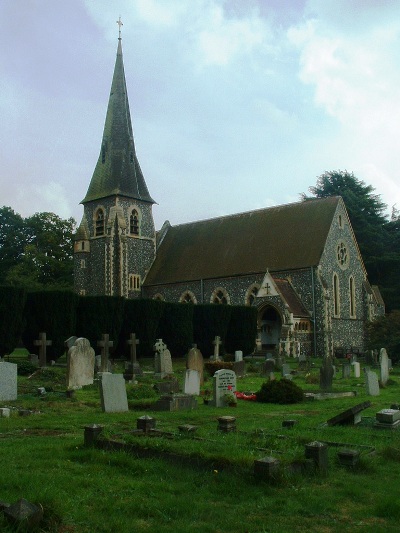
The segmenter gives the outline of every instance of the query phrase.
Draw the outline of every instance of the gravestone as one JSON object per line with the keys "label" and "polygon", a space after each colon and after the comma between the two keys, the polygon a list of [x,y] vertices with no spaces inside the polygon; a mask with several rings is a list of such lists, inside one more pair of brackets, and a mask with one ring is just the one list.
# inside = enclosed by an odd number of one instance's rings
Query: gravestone
{"label": "gravestone", "polygon": [[175,377],[170,375],[169,374],[168,379],[161,379],[163,380],[157,382],[154,386],[158,393],[159,392],[161,396],[162,395],[176,393],[178,393],[180,389],[178,379]]}
{"label": "gravestone", "polygon": [[224,395],[230,392],[234,393],[236,390],[236,375],[234,371],[227,369],[222,369],[217,371],[216,371],[213,377],[213,392],[214,402],[216,407],[222,407],[226,405],[223,399]]}
{"label": "gravestone", "polygon": [[389,364],[388,357],[385,347],[380,350],[379,362],[380,360],[380,380],[382,385],[384,386],[386,385],[389,378]]}
{"label": "gravestone", "polygon": [[323,391],[329,391],[332,389],[332,385],[334,373],[334,370],[331,357],[325,357],[323,361],[323,365],[320,369],[320,389]]}
{"label": "gravestone", "polygon": [[128,364],[126,364],[125,369],[124,377],[128,380],[132,380],[134,375],[142,375],[143,373],[137,360],[137,352],[136,348],[140,341],[136,337],[136,333],[131,333],[128,341],[127,342],[130,348],[130,360]]}
{"label": "gravestone", "polygon": [[347,379],[350,378],[351,374],[351,367],[350,362],[344,362],[342,366],[342,377],[343,379]]}
{"label": "gravestone", "polygon": [[245,361],[243,360],[239,361],[235,361],[233,364],[233,369],[236,375],[236,376],[241,378],[245,376]]}
{"label": "gravestone", "polygon": [[184,393],[186,394],[198,396],[200,393],[200,376],[198,371],[189,369],[185,372]]}
{"label": "gravestone", "polygon": [[[95,370],[97,373],[101,373],[102,365],[102,356],[100,355],[96,355],[95,358]],[[112,364],[110,360],[108,360],[107,363],[107,372],[110,373],[112,372]]]}
{"label": "gravestone", "polygon": [[74,345],[68,350],[67,359],[67,389],[75,389],[80,388],[83,386],[93,384],[94,376],[95,354],[94,349],[91,348],[89,340],[85,338],[77,338]]}
{"label": "gravestone", "polygon": [[274,372],[275,368],[275,363],[274,359],[268,359],[264,361],[264,362],[261,366],[261,375],[265,377],[266,376],[267,376],[272,372]]}
{"label": "gravestone", "polygon": [[76,336],[71,336],[65,341],[64,342],[64,346],[67,353],[69,349],[74,346],[76,341],[78,337]]}
{"label": "gravestone", "polygon": [[101,340],[97,342],[97,346],[101,348],[101,367],[100,372],[108,372],[109,364],[109,349],[113,347],[113,341],[109,341],[109,334],[102,334],[102,338]]}
{"label": "gravestone", "polygon": [[366,391],[367,395],[376,396],[380,394],[378,377],[376,373],[366,368],[364,369],[365,375]]}
{"label": "gravestone", "polygon": [[365,402],[358,404],[355,406],[342,412],[326,421],[328,426],[343,425],[353,425],[358,424],[361,420],[361,414],[360,416],[361,411],[371,406],[371,401],[365,401]]}
{"label": "gravestone", "polygon": [[354,377],[356,378],[360,378],[361,374],[361,370],[360,363],[358,362],[353,362],[352,364],[354,373]]}
{"label": "gravestone", "polygon": [[214,348],[214,355],[213,360],[216,361],[220,361],[220,358],[219,353],[222,342],[219,336],[216,336],[213,342]]}
{"label": "gravestone", "polygon": [[176,394],[166,395],[160,398],[153,406],[154,410],[161,411],[167,411],[171,412],[176,411],[197,409],[198,405],[196,398],[192,395],[184,394]]}
{"label": "gravestone", "polygon": [[0,401],[11,401],[17,399],[17,364],[2,361],[0,364]]}
{"label": "gravestone", "polygon": [[235,362],[238,362],[243,361],[243,351],[239,350],[237,351],[235,351]]}
{"label": "gravestone", "polygon": [[196,344],[194,344],[188,353],[186,364],[186,368],[189,370],[195,370],[199,373],[200,379],[200,385],[203,385],[204,381],[204,361],[203,356],[200,350],[198,349]]}
{"label": "gravestone", "polygon": [[282,365],[281,373],[282,371],[282,377],[286,377],[292,374],[291,373],[290,365],[289,365],[285,363],[285,364]]}
{"label": "gravestone", "polygon": [[153,348],[155,352],[154,365],[155,373],[157,376],[162,378],[169,374],[173,374],[172,360],[170,351],[167,349],[167,345],[161,339],[157,339],[157,340]]}
{"label": "gravestone", "polygon": [[29,357],[30,362],[34,365],[38,365],[39,363],[39,356],[35,354],[30,354]]}
{"label": "gravestone", "polygon": [[11,417],[10,416],[10,408],[0,408],[0,417],[7,418]]}
{"label": "gravestone", "polygon": [[39,347],[39,366],[42,367],[46,367],[47,357],[46,350],[47,352],[47,346],[51,346],[52,345],[52,341],[51,340],[47,340],[45,332],[40,332],[39,334],[39,338],[38,340],[34,340],[34,345]]}
{"label": "gravestone", "polygon": [[101,378],[101,386],[100,390],[101,394],[101,403],[103,412],[124,412],[128,411],[128,406],[125,382],[124,378],[122,374],[111,374],[103,371]]}

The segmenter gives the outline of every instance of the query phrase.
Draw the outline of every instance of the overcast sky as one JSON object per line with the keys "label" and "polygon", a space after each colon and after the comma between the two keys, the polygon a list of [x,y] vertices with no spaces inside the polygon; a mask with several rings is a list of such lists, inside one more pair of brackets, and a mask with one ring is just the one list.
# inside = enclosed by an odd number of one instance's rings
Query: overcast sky
{"label": "overcast sky", "polygon": [[117,19],[121,14],[124,63],[138,158],[152,197],[156,200],[154,215],[157,229],[167,219],[174,224],[293,202],[327,170],[347,170],[374,187],[386,204],[400,208],[399,149],[400,109],[400,0],[0,0],[0,205],[10,206],[24,217],[39,211],[52,211],[64,218],[72,216],[79,222],[84,210],[79,203],[84,197],[98,158],[115,59],[118,35]]}

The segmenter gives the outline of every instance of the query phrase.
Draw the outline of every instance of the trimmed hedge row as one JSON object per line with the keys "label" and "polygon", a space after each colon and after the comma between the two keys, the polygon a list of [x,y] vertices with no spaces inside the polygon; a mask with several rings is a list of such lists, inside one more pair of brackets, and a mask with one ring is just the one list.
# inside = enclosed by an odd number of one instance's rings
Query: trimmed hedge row
{"label": "trimmed hedge row", "polygon": [[21,336],[26,348],[34,354],[37,350],[33,343],[38,338],[39,332],[45,332],[53,344],[47,349],[48,359],[56,359],[64,353],[64,343],[67,338],[74,335],[88,338],[95,351],[103,333],[108,333],[110,340],[114,342],[114,349],[110,352],[119,357],[128,357],[129,349],[127,342],[131,333],[135,333],[140,342],[137,348],[138,357],[152,357],[155,340],[160,337],[167,345],[174,357],[183,357],[194,342],[207,358],[213,353],[213,339],[218,335],[221,339],[220,354],[241,350],[245,353],[251,353],[254,349],[257,313],[255,309],[247,307],[206,304],[206,305],[179,304],[146,299],[134,300],[127,300],[121,297],[101,296],[79,296],[70,291],[39,291],[26,294],[23,290],[8,287],[0,290],[1,302],[0,306],[1,330],[0,349],[4,354],[12,352]]}

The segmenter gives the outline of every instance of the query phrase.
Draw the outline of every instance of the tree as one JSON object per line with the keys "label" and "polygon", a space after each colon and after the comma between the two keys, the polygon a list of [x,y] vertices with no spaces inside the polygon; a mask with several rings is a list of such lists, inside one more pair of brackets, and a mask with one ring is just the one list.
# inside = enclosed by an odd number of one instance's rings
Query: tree
{"label": "tree", "polygon": [[70,289],[73,285],[73,233],[75,226],[74,218],[62,219],[53,213],[43,212],[24,219],[8,207],[2,207],[0,211],[0,270],[1,280],[8,285],[19,286],[32,290],[38,290],[43,288],[60,289]]}
{"label": "tree", "polygon": [[[332,196],[341,196],[346,206],[349,216],[368,274],[370,282],[379,286],[381,290],[388,310],[400,308],[400,282],[397,275],[400,265],[400,224],[397,211],[393,210],[391,222],[385,215],[387,206],[382,201],[380,195],[376,194],[374,188],[355,177],[353,173],[338,170],[326,172],[318,177],[316,185],[308,189],[315,197],[320,198]],[[303,200],[310,199],[304,192],[301,196]]]}
{"label": "tree", "polygon": [[398,362],[400,358],[400,311],[393,311],[387,315],[379,317],[368,326],[368,348],[380,350],[384,346],[393,362]]}

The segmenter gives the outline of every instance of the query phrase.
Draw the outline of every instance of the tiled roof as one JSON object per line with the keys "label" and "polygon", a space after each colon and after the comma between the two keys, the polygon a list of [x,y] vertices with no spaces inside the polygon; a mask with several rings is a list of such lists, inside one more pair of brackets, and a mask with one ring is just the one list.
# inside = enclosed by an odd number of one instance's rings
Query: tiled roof
{"label": "tiled roof", "polygon": [[299,297],[291,285],[288,280],[284,279],[274,278],[274,281],[278,289],[285,301],[289,307],[289,311],[296,317],[305,317],[309,318],[310,314],[301,301]]}
{"label": "tiled roof", "polygon": [[316,199],[207,220],[170,227],[164,237],[158,250],[156,259],[145,281],[145,285],[165,284],[185,281],[234,276],[252,273],[298,269],[318,265],[321,257],[336,208],[340,200],[338,196],[320,199]]}
{"label": "tiled roof", "polygon": [[99,158],[92,177],[87,193],[81,204],[106,197],[118,195],[136,199],[151,203],[155,203],[149,193],[136,155],[129,106],[124,70],[122,52],[121,40],[119,40],[114,72],[105,123],[101,148]]}

